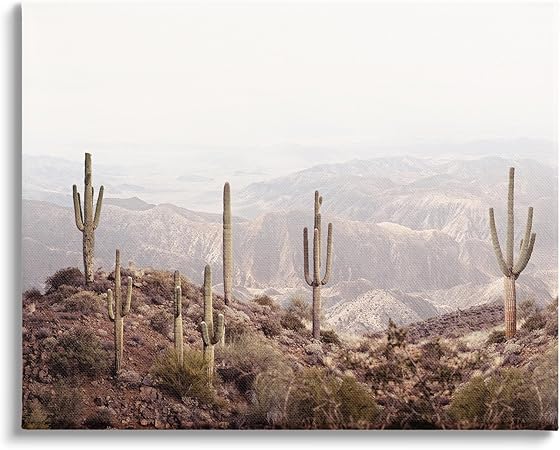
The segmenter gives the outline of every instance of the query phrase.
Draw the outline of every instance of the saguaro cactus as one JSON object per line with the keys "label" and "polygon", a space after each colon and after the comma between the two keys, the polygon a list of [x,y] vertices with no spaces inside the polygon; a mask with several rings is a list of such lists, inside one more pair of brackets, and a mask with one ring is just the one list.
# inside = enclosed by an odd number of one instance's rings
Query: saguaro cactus
{"label": "saguaro cactus", "polygon": [[227,306],[232,299],[232,237],[231,214],[230,186],[228,182],[226,182],[223,191],[223,274],[224,296],[224,301]]}
{"label": "saguaro cactus", "polygon": [[182,366],[183,362],[183,333],[182,310],[182,292],[181,287],[180,276],[179,271],[175,271],[174,276],[174,286],[175,284],[174,293],[174,339],[175,351],[180,365]]}
{"label": "saguaro cactus", "polygon": [[92,177],[91,154],[85,152],[84,206],[82,210],[79,192],[77,190],[77,186],[73,184],[73,200],[76,226],[83,233],[83,252],[84,270],[86,285],[94,281],[94,269],[93,265],[94,251],[94,232],[98,225],[102,206],[104,187],[100,186],[95,212],[93,207],[94,191],[92,183]]}
{"label": "saguaro cactus", "polygon": [[321,219],[320,208],[322,204],[322,198],[317,190],[315,192],[314,217],[313,248],[313,278],[310,277],[309,268],[308,230],[306,226],[303,231],[304,270],[305,281],[313,288],[312,323],[312,334],[315,339],[320,339],[321,290],[321,286],[327,284],[331,275],[332,263],[332,223],[328,224],[326,268],[324,277],[321,280]]}
{"label": "saguaro cactus", "polygon": [[122,298],[121,285],[120,252],[117,248],[116,252],[115,273],[114,271],[115,284],[114,296],[113,291],[109,289],[107,298],[109,318],[114,322],[115,361],[115,374],[118,375],[121,369],[123,354],[123,319],[130,311],[132,292],[132,278],[127,276],[128,280],[126,300],[123,304]]}
{"label": "saguaro cactus", "polygon": [[214,329],[212,298],[212,292],[211,269],[209,265],[206,265],[204,275],[204,321],[200,323],[200,327],[203,343],[203,351],[204,359],[207,365],[209,380],[212,380],[214,371],[214,346],[221,341],[222,337],[224,334],[224,316],[221,314],[218,315],[217,327]]}
{"label": "saguaro cactus", "polygon": [[489,217],[491,237],[494,249],[500,269],[504,275],[504,305],[505,335],[507,339],[514,337],[516,333],[516,290],[515,281],[527,265],[532,254],[536,237],[536,233],[532,233],[533,208],[529,207],[526,227],[524,237],[521,241],[520,250],[517,261],[514,261],[514,174],[515,170],[512,166],[509,170],[509,182],[507,212],[506,254],[504,259],[497,233],[493,208],[489,208]]}

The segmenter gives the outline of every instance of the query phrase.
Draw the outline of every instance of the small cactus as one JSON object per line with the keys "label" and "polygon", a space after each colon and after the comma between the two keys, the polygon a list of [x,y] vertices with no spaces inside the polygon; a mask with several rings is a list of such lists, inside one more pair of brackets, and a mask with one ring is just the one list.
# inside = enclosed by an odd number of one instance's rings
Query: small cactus
{"label": "small cactus", "polygon": [[76,226],[83,235],[83,255],[85,282],[88,284],[94,281],[94,232],[98,225],[102,206],[104,187],[100,187],[97,201],[95,211],[93,206],[94,190],[92,183],[92,176],[91,153],[85,153],[84,205],[82,211],[80,195],[77,190],[77,186],[73,184],[73,200]]}
{"label": "small cactus", "polygon": [[312,321],[312,332],[313,338],[320,339],[321,290],[321,286],[325,285],[329,280],[331,274],[332,264],[332,224],[328,223],[327,242],[326,269],[324,277],[321,280],[321,219],[320,208],[322,204],[322,198],[317,190],[315,191],[314,214],[313,253],[313,279],[310,275],[309,270],[308,228],[304,228],[303,233],[304,269],[304,275],[306,283],[313,288]]}
{"label": "small cactus", "polygon": [[120,252],[117,248],[116,252],[115,273],[114,271],[115,288],[114,295],[111,289],[108,290],[107,295],[108,313],[109,317],[114,323],[115,358],[115,366],[114,364],[115,375],[119,375],[121,369],[123,356],[123,319],[130,311],[132,292],[132,278],[127,276],[128,280],[126,300],[123,304],[122,298],[121,283]]}
{"label": "small cactus", "polygon": [[493,208],[489,209],[490,232],[493,245],[499,267],[504,276],[504,287],[505,291],[504,300],[504,310],[505,332],[506,340],[514,337],[516,333],[516,290],[515,281],[527,265],[532,254],[536,238],[536,234],[532,232],[533,208],[529,207],[527,220],[524,237],[521,241],[520,248],[520,252],[517,261],[514,261],[514,176],[515,170],[512,166],[509,170],[509,181],[507,211],[506,248],[506,254],[504,258],[498,237]]}
{"label": "small cactus", "polygon": [[200,330],[202,335],[204,360],[207,365],[208,376],[211,383],[214,372],[214,346],[220,342],[224,334],[224,318],[223,314],[218,314],[217,328],[214,327],[212,297],[212,290],[211,269],[209,265],[206,265],[204,275],[204,321],[200,323]]}
{"label": "small cactus", "polygon": [[223,274],[224,296],[224,301],[227,306],[232,299],[232,267],[233,263],[232,252],[232,236],[231,213],[231,205],[230,186],[227,181],[224,186],[223,195]]}
{"label": "small cactus", "polygon": [[182,296],[180,276],[179,271],[175,271],[174,276],[174,306],[173,310],[174,322],[174,338],[175,352],[177,356],[179,364],[183,366],[183,333],[182,310]]}

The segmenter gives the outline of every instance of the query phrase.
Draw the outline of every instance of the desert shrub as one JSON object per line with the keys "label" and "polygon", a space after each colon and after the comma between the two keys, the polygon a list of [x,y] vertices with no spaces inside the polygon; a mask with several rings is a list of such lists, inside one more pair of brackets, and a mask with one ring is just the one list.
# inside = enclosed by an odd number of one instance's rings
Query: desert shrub
{"label": "desert shrub", "polygon": [[64,377],[78,375],[94,376],[106,371],[110,364],[110,357],[108,352],[102,348],[100,341],[93,332],[85,328],[74,328],[61,335],[57,342],[57,347],[50,355],[48,362],[50,373]]}
{"label": "desert shrub", "polygon": [[505,332],[502,330],[495,330],[491,332],[486,341],[486,345],[497,344],[505,342]]}
{"label": "desert shrub", "polygon": [[278,307],[277,306],[273,299],[267,295],[263,294],[253,298],[252,302],[259,304],[259,305],[269,307],[274,309]]}
{"label": "desert shrub", "polygon": [[527,299],[529,300],[524,300],[520,302],[518,307],[517,312],[518,317],[522,319],[526,319],[530,316],[538,312],[538,309],[534,300],[532,299]]}
{"label": "desert shrub", "polygon": [[92,292],[88,291],[81,291],[74,294],[68,298],[63,301],[64,306],[64,310],[68,312],[77,312],[85,314],[89,314],[99,312],[103,306],[102,301],[98,295]]}
{"label": "desert shrub", "polygon": [[160,333],[165,336],[170,332],[171,326],[172,321],[173,323],[173,318],[171,314],[166,312],[159,313],[154,314],[150,319],[150,326],[156,331]]}
{"label": "desert shrub", "polygon": [[241,336],[226,346],[217,349],[216,358],[222,367],[220,373],[225,381],[231,381],[235,382],[239,391],[243,393],[247,392],[251,389],[255,379],[259,373],[274,371],[282,373],[289,371],[285,358],[279,350],[268,343],[266,339],[254,334],[246,334]]}
{"label": "desert shrub", "polygon": [[524,322],[521,327],[523,329],[529,331],[533,331],[544,328],[546,324],[546,319],[544,315],[540,311],[536,311],[536,312],[526,317]]}
{"label": "desert shrub", "polygon": [[288,410],[287,425],[291,428],[346,428],[367,427],[371,425],[381,411],[374,401],[370,391],[358,383],[351,377],[346,377],[339,379],[327,374],[324,370],[313,368],[303,370],[296,378],[297,383],[290,396]]}
{"label": "desert shrub", "polygon": [[294,331],[299,332],[305,329],[305,326],[302,320],[298,316],[291,312],[287,311],[281,316],[280,322],[282,327]]}
{"label": "desert shrub", "polygon": [[271,315],[264,318],[260,321],[260,328],[267,337],[271,337],[278,336],[282,331],[282,326],[280,322],[280,318],[276,315]]}
{"label": "desert shrub", "polygon": [[290,385],[293,381],[294,375],[290,368],[281,371],[273,370],[259,373],[255,378],[252,387],[251,403],[246,415],[247,424],[251,427],[280,427],[284,425],[286,421],[287,407],[290,390]]}
{"label": "desert shrub", "polygon": [[25,429],[48,429],[49,427],[48,415],[40,401],[37,399],[32,399],[25,404],[24,407],[22,421],[22,427]]}
{"label": "desert shrub", "polygon": [[41,292],[36,288],[30,288],[23,293],[23,297],[27,300],[33,300],[40,299],[42,296]]}
{"label": "desert shrub", "polygon": [[202,352],[191,350],[185,350],[183,365],[180,365],[174,349],[170,349],[158,357],[155,361],[151,369],[151,373],[159,387],[173,395],[179,398],[188,397],[195,398],[204,403],[212,403],[214,396],[208,377],[207,366],[203,358]]}
{"label": "desert shrub", "polygon": [[254,396],[249,412],[249,422],[253,425],[260,425],[287,428],[370,428],[378,417],[381,410],[375,402],[370,391],[351,377],[338,378],[321,369],[309,368],[297,373],[272,371],[261,374],[255,381]]}
{"label": "desert shrub", "polygon": [[174,277],[173,273],[164,271],[151,271],[142,278],[142,280],[145,285],[142,289],[145,296],[151,299],[151,301],[157,304],[162,304],[173,298],[174,286]]}
{"label": "desert shrub", "polygon": [[67,267],[69,268],[62,269],[56,272],[51,276],[47,278],[45,283],[46,287],[48,293],[57,290],[60,286],[65,285],[76,287],[84,287],[84,276],[81,271],[77,268],[73,267]]}
{"label": "desert shrub", "polygon": [[89,429],[108,429],[113,427],[113,419],[108,408],[102,408],[93,414],[87,417],[84,423],[85,427]]}
{"label": "desert shrub", "polygon": [[246,322],[233,316],[228,318],[227,323],[225,327],[225,342],[228,344],[233,342],[240,338],[240,337],[253,331],[250,325]]}
{"label": "desert shrub", "polygon": [[341,345],[341,342],[339,337],[337,333],[333,330],[322,330],[320,336],[321,341],[324,343],[328,344]]}
{"label": "desert shrub", "polygon": [[61,284],[56,290],[48,292],[45,296],[48,302],[53,303],[63,303],[64,301],[82,290],[81,288],[69,285]]}
{"label": "desert shrub", "polygon": [[54,429],[71,429],[78,428],[80,424],[80,419],[83,407],[83,396],[78,388],[74,387],[71,381],[66,383],[58,383],[54,388],[54,393],[48,395],[48,401],[45,402],[51,428]]}
{"label": "desert shrub", "polygon": [[266,339],[254,334],[246,334],[241,336],[230,344],[217,349],[216,358],[224,365],[228,367],[234,367],[244,373],[257,373],[284,368],[285,366],[285,360],[282,354],[279,350],[268,343]]}
{"label": "desert shrub", "polygon": [[448,418],[444,407],[449,401],[450,395],[469,373],[481,365],[480,352],[474,352],[469,355],[461,354],[439,340],[429,341],[419,346],[408,343],[406,339],[406,332],[390,321],[385,342],[380,342],[363,353],[347,352],[341,364],[344,369],[350,369],[370,383],[378,401],[384,406],[384,418],[383,427],[402,429],[412,428],[419,429],[442,428],[448,426]]}
{"label": "desert shrub", "polygon": [[106,278],[100,278],[95,278],[93,283],[92,283],[87,287],[92,291],[101,294],[107,293],[108,289],[114,289],[114,283],[110,280]]}
{"label": "desert shrub", "polygon": [[527,383],[533,387],[537,394],[539,401],[539,411],[538,428],[557,430],[558,422],[558,350],[557,344],[549,348],[546,352],[534,360],[527,368],[527,374],[531,376],[527,378]]}
{"label": "desert shrub", "polygon": [[302,331],[305,327],[304,322],[311,314],[309,306],[299,297],[293,297],[286,307],[281,319],[282,326],[287,329],[290,329],[294,331]]}
{"label": "desert shrub", "polygon": [[537,424],[540,412],[538,394],[530,381],[531,375],[522,370],[513,368],[507,368],[493,375],[487,379],[477,376],[455,392],[449,410],[452,417],[457,420],[460,426],[467,428],[492,428],[499,429],[532,428]]}
{"label": "desert shrub", "polygon": [[557,298],[545,308],[544,313],[546,320],[545,330],[548,335],[553,336],[558,336],[558,298]]}

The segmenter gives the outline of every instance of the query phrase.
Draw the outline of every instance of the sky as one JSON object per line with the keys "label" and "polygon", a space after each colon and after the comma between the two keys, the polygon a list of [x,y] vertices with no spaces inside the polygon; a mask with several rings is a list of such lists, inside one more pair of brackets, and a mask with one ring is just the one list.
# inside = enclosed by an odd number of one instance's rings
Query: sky
{"label": "sky", "polygon": [[106,164],[147,164],[165,171],[178,166],[191,169],[199,177],[224,169],[280,172],[317,163],[375,155],[376,148],[391,146],[414,146],[431,142],[456,143],[480,140],[528,138],[557,141],[557,10],[553,3],[391,3],[362,4],[279,4],[203,5],[98,3],[94,4],[23,4],[23,153],[55,156],[80,161],[87,149]]}

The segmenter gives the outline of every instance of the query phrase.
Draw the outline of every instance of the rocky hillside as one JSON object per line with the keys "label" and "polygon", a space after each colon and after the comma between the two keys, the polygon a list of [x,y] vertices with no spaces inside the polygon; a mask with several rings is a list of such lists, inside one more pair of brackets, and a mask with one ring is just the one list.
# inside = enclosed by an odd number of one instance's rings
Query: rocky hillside
{"label": "rocky hillside", "polygon": [[[201,342],[198,324],[202,318],[201,288],[182,278],[186,368],[180,368],[168,354],[172,345],[172,273],[137,268],[126,272],[134,278],[132,310],[125,320],[125,344],[123,370],[117,378],[112,372],[113,330],[106,311],[106,290],[114,285],[111,273],[97,272],[95,283],[85,290],[79,270],[69,269],[56,273],[47,280],[47,293],[31,290],[23,293],[23,425],[27,428],[486,428],[556,428],[557,310],[550,306],[539,310],[531,303],[521,307],[518,337],[505,343],[500,329],[500,306],[483,306],[413,324],[408,331],[391,325],[384,333],[346,339],[326,329],[320,342],[311,339],[306,305],[295,301],[283,308],[266,295],[225,307],[220,295],[214,297],[215,311],[226,315],[226,345],[216,351],[216,377],[209,388],[200,354]],[[493,401],[485,403],[475,396],[478,391]]]}

